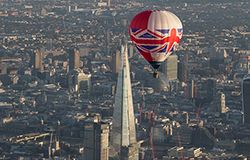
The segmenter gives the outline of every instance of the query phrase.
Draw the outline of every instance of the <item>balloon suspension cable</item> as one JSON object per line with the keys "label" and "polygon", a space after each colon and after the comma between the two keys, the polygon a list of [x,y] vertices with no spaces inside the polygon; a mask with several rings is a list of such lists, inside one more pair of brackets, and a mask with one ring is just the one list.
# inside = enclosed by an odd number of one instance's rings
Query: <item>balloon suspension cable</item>
{"label": "balloon suspension cable", "polygon": [[154,79],[155,78],[159,78],[159,73],[156,69],[153,74]]}

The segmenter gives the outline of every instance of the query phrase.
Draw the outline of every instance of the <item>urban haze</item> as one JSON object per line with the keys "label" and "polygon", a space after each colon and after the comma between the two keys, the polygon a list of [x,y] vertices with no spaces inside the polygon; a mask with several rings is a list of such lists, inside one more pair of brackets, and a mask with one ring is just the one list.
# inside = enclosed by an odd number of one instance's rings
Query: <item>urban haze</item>
{"label": "urban haze", "polygon": [[[195,159],[216,160],[247,160],[250,156],[250,75],[250,4],[249,0],[127,0],[0,0],[0,159],[13,160],[38,160],[42,159],[75,160],[177,160]],[[180,43],[171,54],[159,68],[159,78],[155,78],[151,75],[154,71],[150,65],[139,53],[129,36],[129,25],[134,16],[145,10],[164,10],[172,12],[179,17],[183,26],[183,35]]]}

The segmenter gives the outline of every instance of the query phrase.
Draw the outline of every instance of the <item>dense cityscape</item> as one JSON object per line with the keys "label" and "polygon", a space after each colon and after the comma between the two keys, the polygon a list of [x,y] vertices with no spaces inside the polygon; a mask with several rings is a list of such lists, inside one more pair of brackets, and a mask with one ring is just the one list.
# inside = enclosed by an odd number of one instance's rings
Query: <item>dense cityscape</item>
{"label": "dense cityscape", "polygon": [[[9,160],[18,159],[65,159],[100,160],[161,160],[179,159],[244,160],[250,158],[250,75],[250,12],[250,2],[246,0],[223,0],[213,1],[205,0],[201,1],[197,0],[136,0],[132,1],[126,0],[19,0],[0,0],[0,158]],[[159,68],[160,78],[152,78],[153,69],[138,52],[134,44],[130,41],[128,30],[132,18],[139,12],[146,10],[165,10],[175,13],[180,19],[183,26],[183,36],[180,43],[174,51]]]}

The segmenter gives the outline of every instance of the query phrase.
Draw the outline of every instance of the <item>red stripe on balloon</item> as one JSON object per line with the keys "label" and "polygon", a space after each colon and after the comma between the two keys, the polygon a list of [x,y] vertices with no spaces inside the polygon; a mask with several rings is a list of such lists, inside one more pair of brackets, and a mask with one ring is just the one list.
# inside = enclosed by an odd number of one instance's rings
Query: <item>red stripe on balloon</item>
{"label": "red stripe on balloon", "polygon": [[132,21],[130,25],[130,29],[131,28],[146,29],[147,27],[148,22],[150,14],[153,12],[149,10],[147,10],[145,11],[140,13],[135,16]]}
{"label": "red stripe on balloon", "polygon": [[146,52],[142,50],[139,48],[137,48],[139,52],[144,58],[145,59],[149,62],[153,61],[153,58],[152,58],[150,53],[148,52]]}

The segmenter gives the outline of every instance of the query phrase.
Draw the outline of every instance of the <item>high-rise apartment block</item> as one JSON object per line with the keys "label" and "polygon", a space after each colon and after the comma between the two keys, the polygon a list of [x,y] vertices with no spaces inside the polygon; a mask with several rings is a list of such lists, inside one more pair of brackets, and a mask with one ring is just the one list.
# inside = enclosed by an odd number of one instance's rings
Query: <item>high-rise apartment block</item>
{"label": "high-rise apartment block", "polygon": [[84,160],[108,160],[109,158],[109,125],[99,121],[97,122],[89,122],[85,124],[84,129]]}
{"label": "high-rise apartment block", "polygon": [[250,124],[250,77],[247,77],[243,79],[242,86],[242,110],[244,114],[243,119],[243,124]]}
{"label": "high-rise apartment block", "polygon": [[121,54],[120,50],[116,50],[115,54],[112,55],[112,69],[113,73],[118,74],[119,71],[121,66]]}
{"label": "high-rise apartment block", "polygon": [[177,76],[178,62],[178,57],[175,55],[170,55],[165,61],[162,66],[162,71],[165,75],[168,80],[170,81],[177,80]]}
{"label": "high-rise apartment block", "polygon": [[43,54],[40,49],[36,49],[38,50],[35,50],[33,55],[31,57],[31,67],[32,67],[37,71],[42,71],[43,69]]}
{"label": "high-rise apartment block", "polygon": [[68,51],[69,65],[69,71],[76,69],[80,67],[80,53],[77,49],[73,48],[70,48]]}

